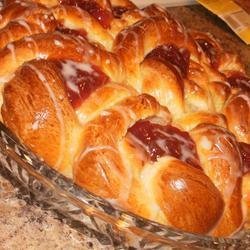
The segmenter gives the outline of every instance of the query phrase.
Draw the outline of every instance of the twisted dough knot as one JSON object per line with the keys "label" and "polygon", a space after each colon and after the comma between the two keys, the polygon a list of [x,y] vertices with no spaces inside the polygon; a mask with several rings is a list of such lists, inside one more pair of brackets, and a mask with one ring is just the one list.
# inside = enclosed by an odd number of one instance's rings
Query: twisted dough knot
{"label": "twisted dough knot", "polygon": [[7,126],[15,132],[22,142],[60,172],[73,179],[76,183],[130,211],[158,222],[196,233],[207,233],[217,236],[227,236],[237,232],[245,221],[243,214],[244,206],[249,205],[250,119],[250,81],[237,57],[224,52],[218,43],[211,35],[193,31],[189,32],[163,9],[153,4],[140,11],[132,2],[124,0],[77,1],[73,0],[38,1],[7,1],[1,13],[0,28],[0,75],[3,91],[2,119]]}
{"label": "twisted dough knot", "polygon": [[[163,157],[158,161],[151,162],[143,149],[147,148],[152,155],[157,148],[152,148],[140,139],[141,134],[137,127],[144,123],[156,128],[156,133],[162,133],[156,140],[156,144],[161,141],[164,146],[164,133],[168,143],[180,143],[180,157],[191,162],[196,162],[195,149],[191,147],[193,141],[178,130],[173,128],[168,131],[160,123],[170,123],[170,114],[151,97],[146,95],[130,97],[102,112],[94,119],[85,125],[83,136],[83,149],[74,168],[75,181],[80,185],[87,186],[93,192],[103,197],[114,200],[131,211],[156,221],[194,232],[206,233],[212,229],[220,217],[224,206],[218,191],[210,180],[202,171],[170,156]],[[208,214],[206,207],[211,207],[213,212]],[[160,153],[162,155],[170,153],[165,151]],[[207,206],[203,206],[207,201],[207,197],[209,197]],[[148,131],[141,131],[147,136]],[[184,152],[189,153],[187,157]],[[182,207],[185,201],[185,208]]]}
{"label": "twisted dough knot", "polygon": [[[153,96],[163,105],[168,107],[174,119],[179,119],[184,115],[199,112],[221,113],[226,116],[226,122],[228,122],[228,127],[236,136],[239,141],[249,143],[249,138],[250,132],[249,127],[249,116],[232,115],[240,102],[241,109],[248,113],[250,108],[249,101],[250,81],[243,68],[237,56],[225,53],[221,47],[211,35],[199,32],[193,32],[189,33],[179,23],[174,20],[163,10],[154,6],[150,6],[144,10],[145,17],[138,22],[123,29],[116,37],[114,43],[114,51],[124,63],[125,67],[125,81],[130,85],[134,87],[140,92],[147,93]],[[151,13],[150,17],[146,16]]]}

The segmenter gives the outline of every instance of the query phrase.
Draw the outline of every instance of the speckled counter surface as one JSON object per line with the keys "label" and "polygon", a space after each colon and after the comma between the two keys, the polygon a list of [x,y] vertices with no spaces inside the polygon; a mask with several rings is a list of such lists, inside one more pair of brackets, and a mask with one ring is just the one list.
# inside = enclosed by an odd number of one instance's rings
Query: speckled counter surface
{"label": "speckled counter surface", "polygon": [[68,249],[66,250],[98,249],[107,250],[111,248],[103,248],[97,240],[90,239],[80,234],[62,222],[54,218],[54,215],[50,212],[45,211],[35,206],[29,205],[23,200],[17,198],[16,195],[17,191],[7,180],[0,176],[0,250],[13,250],[11,249],[20,250],[50,250]]}
{"label": "speckled counter surface", "polygon": [[[90,239],[85,236],[80,234],[58,220],[49,212],[44,211],[35,206],[29,205],[24,201],[17,198],[16,195],[16,191],[10,183],[2,177],[0,175],[0,249],[23,249],[27,250],[34,249],[44,249],[48,250],[53,249],[107,249],[102,247],[96,240]],[[219,39],[226,50],[238,53],[245,64],[249,75],[250,75],[250,46],[245,45],[224,23],[220,22],[218,18],[211,14],[202,7],[200,6],[193,6],[189,7],[185,7],[171,8],[170,11],[173,15],[183,22],[185,26],[204,31],[208,31],[215,35]]]}

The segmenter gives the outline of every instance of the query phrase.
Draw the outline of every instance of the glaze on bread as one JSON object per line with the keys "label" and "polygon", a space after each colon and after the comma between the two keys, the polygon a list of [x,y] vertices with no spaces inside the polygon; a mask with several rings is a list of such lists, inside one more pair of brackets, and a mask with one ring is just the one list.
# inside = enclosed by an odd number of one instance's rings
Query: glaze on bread
{"label": "glaze on bread", "polygon": [[226,52],[210,34],[187,30],[164,9],[156,5],[151,5],[141,10],[127,0],[47,0],[26,1],[6,1],[0,13],[0,52],[1,110],[2,120],[20,139],[24,144],[51,166],[90,191],[129,211],[157,222],[191,232],[216,236],[230,236],[241,230],[248,218],[249,211],[250,121],[250,80],[237,56]]}

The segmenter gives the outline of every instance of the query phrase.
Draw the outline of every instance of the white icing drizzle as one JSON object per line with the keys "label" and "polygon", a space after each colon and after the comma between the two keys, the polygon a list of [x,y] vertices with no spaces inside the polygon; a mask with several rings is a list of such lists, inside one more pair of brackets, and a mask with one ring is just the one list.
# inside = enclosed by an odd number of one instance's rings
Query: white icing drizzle
{"label": "white icing drizzle", "polygon": [[202,148],[204,148],[206,150],[211,150],[213,146],[212,142],[209,140],[207,136],[202,136],[200,141],[201,143]]}
{"label": "white icing drizzle", "polygon": [[36,52],[36,57],[40,59],[47,59],[48,57],[48,55],[40,52],[38,52],[37,54]]}
{"label": "white icing drizzle", "polygon": [[[108,156],[104,155],[102,155],[102,157],[100,161],[103,161],[106,166],[108,166],[108,168],[112,170],[111,172],[121,180],[123,179],[123,176],[119,169],[119,168],[116,164],[116,162],[112,161]],[[120,185],[123,186],[123,184]],[[119,156],[118,152],[117,153]],[[120,156],[119,157],[120,159]]]}
{"label": "white icing drizzle", "polygon": [[131,122],[131,120],[134,121],[132,120],[137,120],[137,116],[132,109],[129,108],[125,106],[117,105],[113,107],[112,106],[112,110],[116,111],[121,114],[122,118],[125,123],[124,127],[129,127],[129,126]]}
{"label": "white icing drizzle", "polygon": [[[209,151],[212,153],[208,153],[207,161],[219,159],[225,160],[229,165],[229,177],[224,180],[218,184],[218,183],[214,182],[217,187],[223,194],[224,200],[228,201],[230,199],[235,187],[238,178],[242,176],[242,173],[240,169],[241,164],[242,164],[239,150],[235,139],[232,135],[227,132],[227,130],[221,127],[217,127],[212,125],[208,125],[205,127],[199,128],[194,131],[195,134],[206,134],[208,130],[212,134],[211,136],[213,139],[213,146],[215,150]],[[216,180],[220,180],[221,178],[220,170],[216,171],[217,175]],[[203,136],[199,140],[199,144],[203,140]],[[235,157],[237,153],[238,157],[236,159]]]}
{"label": "white icing drizzle", "polygon": [[249,89],[250,87],[250,79],[248,80],[244,79],[240,79],[236,78],[236,83],[241,84],[241,83],[248,87]]}
{"label": "white icing drizzle", "polygon": [[48,110],[44,110],[40,112],[37,112],[35,116],[34,121],[32,124],[32,129],[35,130],[39,129],[44,120],[46,120],[48,116]]}
{"label": "white icing drizzle", "polygon": [[100,112],[100,116],[108,116],[112,114],[108,111],[104,110]]}
{"label": "white icing drizzle", "polygon": [[10,50],[13,62],[14,61],[16,61],[15,47],[13,43],[10,43],[5,47]]}
{"label": "white icing drizzle", "polygon": [[144,164],[144,163],[148,161],[148,158],[145,152],[146,152],[146,149],[147,145],[143,144],[143,142],[139,140],[138,139],[137,137],[132,134],[133,133],[128,132],[126,135],[126,139],[127,139],[130,145],[131,143],[134,147],[134,143],[136,143],[141,146],[140,147],[136,147],[133,149],[136,155],[137,159],[139,159],[141,162],[143,166]]}
{"label": "white icing drizzle", "polygon": [[[177,134],[170,134],[165,131],[160,129],[156,129],[155,131],[159,133],[164,135],[167,138],[173,138],[180,142],[180,146],[181,150],[180,160],[184,161],[185,162],[189,159],[190,159],[194,162],[197,162],[197,160],[194,155],[196,153],[194,149],[191,150],[190,147],[193,147],[192,142]],[[165,149],[166,154],[170,153],[169,152],[169,151],[166,146],[167,145],[163,145],[164,139],[160,142],[162,143],[159,143],[162,149]]]}
{"label": "white icing drizzle", "polygon": [[[234,186],[235,188],[237,178],[242,176],[240,175],[242,175],[240,170],[238,164],[236,164],[234,157],[232,157],[230,150],[228,150],[227,146],[229,145],[231,147],[236,147],[236,145],[232,145],[230,142],[231,137],[229,136],[225,136],[221,137],[219,136],[215,144],[220,153],[219,155],[216,155],[208,157],[208,160],[219,158],[219,159],[223,159],[229,163],[230,163],[230,175],[228,179],[227,179],[225,183],[227,186],[224,190],[224,196],[226,200],[230,198],[234,190]],[[227,145],[225,146],[221,141],[222,139],[227,141],[228,145]],[[219,170],[218,173],[219,175]]]}
{"label": "white icing drizzle", "polygon": [[148,150],[148,145],[144,143],[139,139],[131,133],[129,131],[127,134],[127,138],[132,141],[132,142],[137,144],[143,148],[147,153]]}
{"label": "white icing drizzle", "polygon": [[39,26],[39,28],[40,26],[42,30],[45,34],[47,31],[47,29],[43,21],[44,20],[39,19],[41,18],[39,16],[36,20],[36,22]]}
{"label": "white icing drizzle", "polygon": [[[120,58],[119,57],[115,57],[117,58],[116,63],[117,61],[117,66],[116,71],[119,72],[118,77],[118,79],[121,79],[124,73],[124,71],[123,64]],[[111,57],[111,54],[108,55]]]}
{"label": "white icing drizzle", "polygon": [[57,39],[61,38],[61,39],[70,41],[71,42],[75,43],[75,44],[77,48],[77,44],[78,46],[80,41],[80,44],[83,44],[83,41],[82,40],[78,41],[80,40],[76,40],[76,37],[73,38],[72,36],[66,35],[58,31],[55,31],[57,32],[53,32],[59,37]]}
{"label": "white icing drizzle", "polygon": [[32,34],[32,32],[28,23],[23,19],[18,19],[17,22],[26,29],[29,33],[30,34]]}
{"label": "white icing drizzle", "polygon": [[[121,179],[123,178],[118,166],[117,166],[115,162],[110,159],[107,155],[103,154],[102,153],[102,157],[99,157],[97,162],[96,160],[95,162],[96,164],[95,165],[98,169],[98,171],[101,175],[105,183],[106,182],[110,187],[110,182],[107,175],[105,170],[105,166],[109,168],[111,170],[112,174],[116,176],[117,178]],[[89,146],[82,152],[80,156],[79,161],[81,161],[90,153],[94,151],[111,151],[119,156],[119,153],[117,149],[109,145],[98,145],[96,146]]]}
{"label": "white icing drizzle", "polygon": [[241,98],[246,101],[247,104],[250,108],[250,100],[249,95],[245,94],[246,93],[243,93],[239,94],[232,98],[231,100],[235,99],[240,97]]}
{"label": "white icing drizzle", "polygon": [[39,49],[38,51],[38,46],[36,42],[31,36],[26,36],[28,37],[24,37],[24,41],[27,42],[27,47],[32,49],[33,47],[35,50],[35,54],[38,54]]}
{"label": "white icing drizzle", "polygon": [[16,3],[20,3],[21,6],[26,7],[28,6],[28,3],[21,1],[16,1]]}
{"label": "white icing drizzle", "polygon": [[126,204],[128,200],[131,189],[133,178],[133,173],[131,169],[134,167],[132,165],[131,167],[131,162],[129,160],[129,155],[126,154],[126,152],[122,146],[122,140],[118,145],[118,147],[123,166],[121,166],[125,169],[126,175],[126,182],[124,183],[123,184],[119,194],[118,200],[122,203]]}
{"label": "white icing drizzle", "polygon": [[[116,46],[116,51],[117,51],[121,50],[120,52],[122,53],[122,50],[132,51],[131,50],[132,48],[134,55],[133,57],[135,62],[135,63],[132,64],[139,63],[142,61],[142,56],[144,55],[140,55],[141,49],[140,51],[140,46],[139,33],[137,30],[135,31],[136,28],[143,29],[144,32],[146,32],[142,26],[141,25],[140,26],[141,22],[139,22],[133,26],[133,29],[125,29],[120,32],[119,35],[120,36],[122,37],[120,42],[118,46]],[[133,47],[128,48],[124,46],[126,40],[128,36],[133,36],[133,42],[134,40]],[[129,44],[131,44],[130,42]]]}
{"label": "white icing drizzle", "polygon": [[159,5],[155,5],[154,7],[160,12],[164,14],[165,17],[166,15],[165,16],[166,12],[164,8],[163,8]]}
{"label": "white icing drizzle", "polygon": [[122,30],[118,35],[120,37],[121,37],[118,45],[116,45],[116,51],[122,50],[123,49],[127,49],[124,45],[124,41],[126,37],[126,35],[128,32],[128,30],[126,29]]}
{"label": "white icing drizzle", "polygon": [[173,180],[170,182],[170,185],[174,191],[175,190],[180,191],[188,189],[187,188],[187,186],[185,180],[181,178]]}
{"label": "white icing drizzle", "polygon": [[62,42],[60,40],[56,39],[55,38],[54,43],[57,47],[59,47],[63,48],[64,46]]}
{"label": "white icing drizzle", "polygon": [[82,151],[80,157],[79,156],[79,161],[81,161],[84,157],[91,152],[96,151],[101,151],[103,150],[112,151],[116,153],[118,153],[118,150],[115,148],[111,146],[107,145],[99,145],[97,146],[89,146]]}
{"label": "white icing drizzle", "polygon": [[[163,138],[157,138],[155,142],[160,149],[164,152],[164,155],[170,155],[170,151],[169,150],[167,144],[169,140],[174,139],[178,141],[179,143],[181,153],[180,154],[180,160],[187,162],[187,160],[191,160],[196,163],[199,164],[199,163],[196,157],[195,158],[196,152],[193,143],[185,138],[175,133],[173,134],[167,132],[157,127],[156,129],[153,129],[153,131],[163,135],[165,137]],[[127,133],[129,139],[137,145],[142,147],[146,152],[149,152],[149,145],[146,144],[138,138],[131,133]]]}
{"label": "white icing drizzle", "polygon": [[[94,74],[92,73],[99,74],[93,70],[90,64],[86,63],[78,63],[70,60],[66,60],[62,62],[61,61],[62,68],[61,72],[63,77],[64,77],[67,87],[72,91],[80,95],[79,88],[76,84],[72,79],[72,77],[75,78],[77,78],[77,70],[85,71],[86,72],[90,74]],[[80,77],[83,78],[83,76]],[[87,75],[86,77],[88,77]]]}
{"label": "white icing drizzle", "polygon": [[143,185],[144,189],[144,195],[145,195],[144,199],[148,201],[147,205],[150,209],[150,214],[149,218],[153,220],[163,216],[164,216],[165,220],[166,218],[163,214],[162,210],[158,204],[156,197],[157,192],[158,193],[155,189],[155,179],[157,178],[157,174],[167,165],[165,164],[161,164],[161,161],[165,163],[164,160],[165,162],[166,157],[165,157],[160,160],[160,162],[156,162],[153,164],[148,163],[146,164],[141,172],[140,177],[140,181]]}
{"label": "white icing drizzle", "polygon": [[183,34],[184,32],[185,34],[185,30],[182,24],[179,22],[175,20],[175,22],[177,25],[177,30],[178,32]]}
{"label": "white icing drizzle", "polygon": [[62,111],[58,103],[56,96],[53,91],[50,87],[47,80],[43,74],[33,65],[29,64],[26,65],[31,68],[37,75],[38,77],[41,81],[48,92],[51,99],[54,105],[56,111],[56,115],[60,125],[60,147],[59,154],[57,160],[55,164],[55,167],[58,168],[62,162],[64,158],[64,150],[66,146],[65,129],[64,119],[63,116]]}
{"label": "white icing drizzle", "polygon": [[78,35],[79,36],[75,36],[71,37],[72,41],[75,41],[76,45],[80,44],[82,45],[86,44],[84,43],[85,39],[84,41],[85,37],[84,39],[83,37]]}
{"label": "white icing drizzle", "polygon": [[[103,166],[102,167],[102,162],[100,161],[101,162],[96,162],[96,165],[95,165],[99,171],[97,172],[101,173],[101,175],[105,183],[109,185],[107,186],[110,186],[110,182],[107,175],[105,170]],[[102,159],[103,161],[105,157],[102,157]]]}

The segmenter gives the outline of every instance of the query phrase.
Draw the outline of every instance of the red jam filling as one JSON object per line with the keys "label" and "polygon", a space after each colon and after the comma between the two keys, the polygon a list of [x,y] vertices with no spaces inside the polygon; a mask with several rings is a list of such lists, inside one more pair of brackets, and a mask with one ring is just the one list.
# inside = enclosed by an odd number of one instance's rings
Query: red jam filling
{"label": "red jam filling", "polygon": [[150,52],[146,57],[147,58],[152,58],[160,61],[166,65],[167,66],[171,68],[178,78],[182,77],[186,77],[188,72],[190,59],[190,54],[188,50],[184,48],[179,48],[172,44],[165,44],[167,45],[163,45],[159,46]]}
{"label": "red jam filling", "polygon": [[[133,143],[144,150],[146,154],[151,161],[157,161],[157,158],[162,157],[167,155],[175,157],[195,167],[200,168],[199,159],[196,150],[196,145],[187,132],[182,131],[177,128],[170,125],[161,125],[153,123],[147,120],[140,120],[127,130],[132,134],[132,138]],[[133,140],[135,136],[134,141]]]}
{"label": "red jam filling", "polygon": [[72,35],[78,37],[84,38],[85,39],[87,35],[87,32],[85,30],[81,29],[75,30],[66,28],[62,28],[60,27],[56,29],[58,30],[56,31],[58,31],[64,34],[68,35]]}
{"label": "red jam filling", "polygon": [[216,68],[218,67],[218,62],[217,53],[215,47],[210,43],[206,40],[202,39],[196,39],[196,42],[199,44],[203,51],[210,60],[211,65]]}
{"label": "red jam filling", "polygon": [[239,147],[242,159],[243,167],[243,172],[244,174],[250,172],[250,144],[245,143],[241,142],[239,143]]}
{"label": "red jam filling", "polygon": [[60,69],[65,82],[66,89],[69,100],[74,108],[78,108],[87,97],[98,88],[106,84],[109,78],[96,66],[85,63],[78,63],[71,61],[57,61],[57,64]]}
{"label": "red jam filling", "polygon": [[112,10],[114,17],[119,18],[121,18],[122,14],[126,12],[127,10],[128,12],[128,8],[121,6],[114,6],[112,9]]}
{"label": "red jam filling", "polygon": [[105,28],[109,28],[112,20],[112,13],[109,11],[104,9],[96,2],[92,0],[60,0],[60,3],[78,7],[86,11],[90,14],[96,19],[98,20],[101,25]]}
{"label": "red jam filling", "polygon": [[241,73],[239,72],[237,72],[235,73],[228,78],[227,80],[232,87],[234,88],[238,88],[249,92],[250,90],[250,78],[249,78],[245,76]]}

